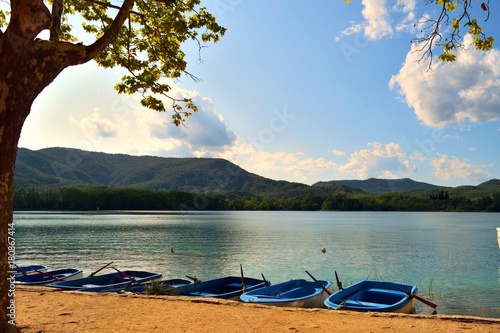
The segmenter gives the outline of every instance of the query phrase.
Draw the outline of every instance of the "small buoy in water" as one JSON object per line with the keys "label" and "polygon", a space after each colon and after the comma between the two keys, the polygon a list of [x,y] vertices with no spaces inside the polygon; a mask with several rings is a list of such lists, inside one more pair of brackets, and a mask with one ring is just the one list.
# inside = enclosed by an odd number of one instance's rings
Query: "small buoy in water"
{"label": "small buoy in water", "polygon": [[326,249],[324,246],[322,249],[321,247],[321,252],[324,253],[326,253]]}
{"label": "small buoy in water", "polygon": [[175,253],[174,247],[171,247],[170,251],[172,254]]}

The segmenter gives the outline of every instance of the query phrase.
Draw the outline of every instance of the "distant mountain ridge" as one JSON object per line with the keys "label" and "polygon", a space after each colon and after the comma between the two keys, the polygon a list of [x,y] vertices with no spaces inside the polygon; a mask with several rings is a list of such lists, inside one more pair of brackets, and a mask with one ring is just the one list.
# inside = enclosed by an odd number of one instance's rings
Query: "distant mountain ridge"
{"label": "distant mountain ridge", "polygon": [[150,156],[134,156],[122,154],[109,154],[97,152],[92,152],[69,148],[48,148],[35,151],[24,148],[19,148],[16,164],[15,177],[15,189],[103,186],[112,187],[123,187],[156,190],[175,190],[192,192],[223,191],[243,192],[255,195],[262,194],[273,196],[297,196],[324,193],[338,190],[347,192],[358,191],[339,185],[333,189],[315,189],[305,184],[282,181],[276,181],[253,174],[226,160],[214,158],[169,158]]}
{"label": "distant mountain ridge", "polygon": [[[170,158],[150,156],[136,156],[86,151],[70,148],[48,148],[35,151],[19,147],[16,164],[15,177],[15,189],[55,189],[65,187],[120,187],[155,190],[174,190],[192,192],[215,191],[245,193],[252,195],[262,195],[276,197],[295,197],[317,195],[327,195],[341,192],[355,194],[379,194],[396,192],[429,191],[447,188],[408,179],[394,179],[339,180],[316,183],[312,186],[299,183],[272,180],[249,172],[226,160],[214,158]],[[464,186],[455,188],[469,191],[495,190],[500,188],[500,180],[494,179],[477,186]]]}
{"label": "distant mountain ridge", "polygon": [[319,182],[312,185],[315,186],[327,186],[337,184],[360,189],[371,194],[379,194],[393,192],[406,192],[418,190],[431,190],[440,188],[440,186],[415,181],[408,178],[400,179],[381,179],[372,178],[365,180],[339,180]]}

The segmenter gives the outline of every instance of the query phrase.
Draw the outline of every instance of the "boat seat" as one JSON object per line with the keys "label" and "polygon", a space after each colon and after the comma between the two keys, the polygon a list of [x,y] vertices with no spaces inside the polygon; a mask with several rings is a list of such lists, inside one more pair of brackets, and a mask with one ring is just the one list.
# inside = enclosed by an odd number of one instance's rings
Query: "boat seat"
{"label": "boat seat", "polygon": [[406,293],[403,292],[398,290],[391,290],[375,288],[369,288],[371,289],[367,289],[366,292],[383,294],[387,295],[402,296],[406,296]]}
{"label": "boat seat", "polygon": [[276,295],[280,297],[289,298],[300,297],[313,294],[316,290],[315,288],[309,287],[311,288],[298,287],[293,289],[292,289],[283,293]]}
{"label": "boat seat", "polygon": [[189,295],[191,296],[208,297],[216,297],[220,295],[216,294],[204,292],[201,292],[195,291],[197,292],[190,292]]}
{"label": "boat seat", "polygon": [[242,288],[242,284],[240,283],[230,283],[232,284],[227,284],[227,286],[235,288]]}
{"label": "boat seat", "polygon": [[348,301],[345,301],[345,304],[349,306],[359,307],[374,308],[380,308],[380,304],[379,303],[375,303],[362,301],[346,300]]}

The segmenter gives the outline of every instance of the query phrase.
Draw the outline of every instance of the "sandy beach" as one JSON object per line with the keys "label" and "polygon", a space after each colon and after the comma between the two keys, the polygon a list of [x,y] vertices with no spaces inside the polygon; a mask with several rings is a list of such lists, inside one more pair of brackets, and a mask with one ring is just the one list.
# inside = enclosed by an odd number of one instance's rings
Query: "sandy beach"
{"label": "sandy beach", "polygon": [[19,287],[16,291],[16,322],[22,333],[133,332],[137,333],[162,332],[243,332],[265,333],[272,332],[344,332],[348,333],[373,332],[448,332],[487,333],[500,332],[500,319],[443,315],[434,315],[418,314],[414,315],[359,313],[321,309],[304,309],[269,307],[215,299],[196,299],[183,297],[122,295],[107,293],[102,294],[75,292],[65,292],[43,287]]}

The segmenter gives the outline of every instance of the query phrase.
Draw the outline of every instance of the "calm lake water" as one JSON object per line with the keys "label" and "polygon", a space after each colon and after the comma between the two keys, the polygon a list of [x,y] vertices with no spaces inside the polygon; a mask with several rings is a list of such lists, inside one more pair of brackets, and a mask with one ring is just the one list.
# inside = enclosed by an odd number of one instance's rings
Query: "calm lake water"
{"label": "calm lake water", "polygon": [[[496,237],[496,227],[500,227],[500,213],[421,213],[365,212],[116,212],[73,213],[15,212],[14,217],[16,228],[16,256],[18,264],[40,263],[52,269],[67,267],[82,268],[87,275],[112,260],[118,269],[138,269],[162,273],[167,278],[194,275],[203,280],[229,275],[240,276],[239,265],[243,265],[245,276],[260,277],[261,273],[274,284],[296,278],[308,278],[305,269],[317,278],[335,281],[335,270],[345,286],[366,278],[414,284],[419,288],[419,295],[438,304],[438,313],[483,316],[500,318],[500,251]],[[417,313],[431,313],[432,309],[417,301]]]}

